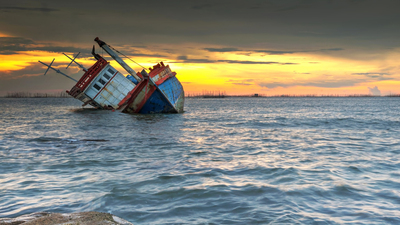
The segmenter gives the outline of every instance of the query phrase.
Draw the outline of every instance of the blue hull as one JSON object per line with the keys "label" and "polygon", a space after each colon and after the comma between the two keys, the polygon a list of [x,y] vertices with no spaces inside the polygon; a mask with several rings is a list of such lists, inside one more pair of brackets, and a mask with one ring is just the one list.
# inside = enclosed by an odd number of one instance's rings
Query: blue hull
{"label": "blue hull", "polygon": [[179,81],[176,77],[171,77],[158,86],[158,89],[154,91],[150,98],[146,102],[143,106],[139,113],[145,114],[158,113],[178,113],[183,112],[184,91],[183,87]]}

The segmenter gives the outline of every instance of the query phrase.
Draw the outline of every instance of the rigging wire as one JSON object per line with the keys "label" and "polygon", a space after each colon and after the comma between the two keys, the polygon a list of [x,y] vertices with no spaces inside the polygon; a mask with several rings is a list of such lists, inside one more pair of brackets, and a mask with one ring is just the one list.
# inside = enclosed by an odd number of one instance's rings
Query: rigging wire
{"label": "rigging wire", "polygon": [[133,62],[141,67],[145,70],[147,71],[148,69],[144,67],[135,61],[130,58],[124,54],[118,51],[118,50],[107,44],[110,48],[121,55],[122,55],[126,58]]}

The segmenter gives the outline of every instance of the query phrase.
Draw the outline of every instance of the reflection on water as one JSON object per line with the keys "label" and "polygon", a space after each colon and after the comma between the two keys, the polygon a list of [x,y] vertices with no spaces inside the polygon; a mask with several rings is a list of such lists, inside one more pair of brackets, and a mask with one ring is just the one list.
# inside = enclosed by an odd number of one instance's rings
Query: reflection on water
{"label": "reflection on water", "polygon": [[400,120],[399,99],[395,98],[227,98],[223,99],[186,99],[186,113],[180,114],[146,115],[132,115],[109,111],[102,111],[81,107],[79,102],[72,99],[1,99],[0,128],[0,217],[12,217],[37,211],[70,212],[93,210],[112,213],[136,224],[164,224],[168,223],[263,224],[271,223],[306,224],[341,224],[345,223],[380,224],[399,224],[400,216],[398,209],[400,205],[399,140]]}

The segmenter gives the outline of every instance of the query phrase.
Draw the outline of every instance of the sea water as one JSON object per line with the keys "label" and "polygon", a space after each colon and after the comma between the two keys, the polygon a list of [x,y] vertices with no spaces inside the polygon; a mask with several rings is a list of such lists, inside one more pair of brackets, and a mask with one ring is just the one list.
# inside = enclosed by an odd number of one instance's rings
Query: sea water
{"label": "sea water", "polygon": [[43,99],[0,99],[0,217],[12,217],[40,211],[65,213],[88,211],[110,212],[135,224],[376,224],[400,224],[400,98],[378,97],[358,98],[222,98],[214,99],[186,98],[184,114],[133,115],[81,107],[81,103],[74,99],[47,98]]}

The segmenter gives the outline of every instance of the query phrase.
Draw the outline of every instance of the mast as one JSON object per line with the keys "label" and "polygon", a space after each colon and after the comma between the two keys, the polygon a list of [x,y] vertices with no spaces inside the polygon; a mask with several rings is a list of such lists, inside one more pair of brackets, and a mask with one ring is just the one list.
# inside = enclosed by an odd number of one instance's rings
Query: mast
{"label": "mast", "polygon": [[77,64],[84,72],[87,72],[87,69],[83,66],[74,60],[79,56],[80,52],[73,58],[73,59],[64,53],[63,54],[71,60],[70,64],[65,68],[68,69],[68,68],[73,62]]}
{"label": "mast", "polygon": [[137,76],[135,71],[118,56],[106,43],[102,41],[97,37],[96,36],[95,40],[99,45],[102,49],[103,49],[116,61],[131,75],[139,82],[143,79],[138,76]]}
{"label": "mast", "polygon": [[76,82],[78,82],[77,80],[60,71],[59,69],[54,69],[56,68],[52,67],[52,65],[54,61],[54,58],[53,61],[49,64],[51,65],[47,65],[47,64],[40,61],[37,61],[44,65],[48,67],[45,73],[43,74],[46,75],[49,69],[51,69],[60,74]]}

